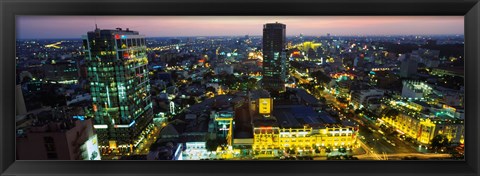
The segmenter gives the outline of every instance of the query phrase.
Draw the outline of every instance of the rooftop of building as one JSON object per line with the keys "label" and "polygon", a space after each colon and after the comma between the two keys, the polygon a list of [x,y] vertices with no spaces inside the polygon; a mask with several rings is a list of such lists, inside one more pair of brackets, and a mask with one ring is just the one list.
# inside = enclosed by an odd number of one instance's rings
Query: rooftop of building
{"label": "rooftop of building", "polygon": [[286,26],[287,25],[280,23],[276,22],[274,23],[268,23],[264,24],[264,30],[265,28],[269,28],[282,27],[284,30]]}
{"label": "rooftop of building", "polygon": [[458,75],[464,75],[465,71],[465,68],[463,66],[453,67],[452,67],[441,66],[437,68],[433,68],[433,70],[441,70],[448,71],[454,73]]}
{"label": "rooftop of building", "polygon": [[100,34],[124,34],[137,35],[140,33],[137,31],[133,31],[128,28],[125,29],[125,30],[121,28],[111,29],[100,29],[96,27],[97,28],[93,31],[87,32],[89,33],[93,33],[100,32]]}
{"label": "rooftop of building", "polygon": [[309,104],[314,104],[319,103],[319,101],[316,97],[311,94],[310,94],[304,89],[294,88],[292,89],[291,89],[295,94],[301,98],[301,99]]}
{"label": "rooftop of building", "polygon": [[276,127],[278,126],[277,119],[276,117],[271,115],[270,116],[266,116],[257,114],[253,116],[253,125],[254,127],[258,127],[267,126]]}
{"label": "rooftop of building", "polygon": [[302,105],[281,105],[276,107],[275,105],[273,113],[277,119],[279,127],[288,128],[293,128],[302,127],[306,125],[311,126],[319,126],[338,123],[337,121],[325,112],[317,112],[311,107],[306,106]]}
{"label": "rooftop of building", "polygon": [[44,123],[39,123],[34,120],[31,125],[32,126],[27,126],[17,129],[17,131],[16,135],[21,138],[23,137],[27,137],[28,134],[43,133],[59,133],[57,134],[67,133],[71,130],[75,128],[82,128],[86,126],[84,125],[93,125],[92,119],[82,119],[70,118],[60,121],[52,121]]}
{"label": "rooftop of building", "polygon": [[433,115],[431,114],[426,114],[428,115],[423,114],[420,116],[415,117],[418,119],[430,119],[433,123],[444,124],[462,124],[464,123],[464,119],[460,117],[455,117],[453,114],[439,111],[439,112],[434,113]]}
{"label": "rooftop of building", "polygon": [[279,126],[286,128],[293,127],[301,127],[305,125],[306,124],[318,124],[319,122],[317,118],[318,118],[318,114],[314,112],[311,108],[305,106],[297,105],[284,106],[286,105],[282,106],[278,106],[274,108],[274,115],[278,118],[278,122]]}
{"label": "rooftop of building", "polygon": [[249,96],[251,100],[257,100],[259,98],[266,98],[270,97],[270,95],[268,91],[264,89],[256,89],[258,90],[253,90],[249,92]]}

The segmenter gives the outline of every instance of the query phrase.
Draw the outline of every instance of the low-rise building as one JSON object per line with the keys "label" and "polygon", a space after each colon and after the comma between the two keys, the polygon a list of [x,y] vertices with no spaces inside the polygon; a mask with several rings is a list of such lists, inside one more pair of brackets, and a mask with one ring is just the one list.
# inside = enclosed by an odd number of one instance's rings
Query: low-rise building
{"label": "low-rise building", "polygon": [[417,99],[425,98],[432,93],[433,88],[431,86],[424,82],[416,81],[403,81],[402,96],[403,97],[414,99],[416,98]]}
{"label": "low-rise building", "polygon": [[31,126],[23,129],[17,133],[17,150],[17,159],[22,160],[101,160],[97,136],[93,127],[92,119],[65,117],[54,116],[51,112],[44,112],[38,114],[33,121]]}
{"label": "low-rise building", "polygon": [[371,89],[367,90],[353,91],[351,95],[351,102],[353,105],[355,109],[361,108],[362,107],[366,107],[368,108],[377,104],[372,100],[377,100],[382,98],[383,97],[385,92],[383,90],[375,89]]}
{"label": "low-rise building", "polygon": [[445,135],[452,144],[462,144],[464,139],[464,111],[460,109],[456,109],[448,106],[444,106],[441,108],[430,107],[425,104],[414,103],[415,107],[406,102],[405,106],[411,107],[411,110],[405,109],[400,109],[395,106],[391,106],[386,109],[397,108],[399,113],[398,115],[390,115],[387,113],[382,116],[379,121],[395,128],[400,133],[415,139],[418,143],[429,145],[434,137],[438,135]]}
{"label": "low-rise building", "polygon": [[233,74],[233,66],[231,65],[224,64],[220,64],[216,66],[215,66],[214,70],[215,74],[223,74],[221,73],[229,74]]}
{"label": "low-rise building", "polygon": [[254,123],[254,139],[252,149],[257,154],[278,155],[287,150],[294,150],[301,153],[313,153],[315,149],[327,148],[334,149],[345,148],[350,149],[356,147],[356,136],[359,128],[352,126],[347,126],[340,123],[325,113],[318,113],[311,107],[300,105],[280,105],[274,108],[273,116],[265,117],[258,117]]}
{"label": "low-rise building", "polygon": [[298,101],[306,106],[314,107],[316,109],[320,109],[320,101],[314,96],[303,89],[299,89],[295,88],[296,89],[292,89]]}

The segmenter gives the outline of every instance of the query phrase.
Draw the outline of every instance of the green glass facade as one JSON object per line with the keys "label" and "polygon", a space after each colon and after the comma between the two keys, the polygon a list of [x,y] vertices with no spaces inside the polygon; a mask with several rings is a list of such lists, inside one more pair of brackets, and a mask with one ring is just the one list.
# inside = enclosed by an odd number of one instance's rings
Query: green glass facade
{"label": "green glass facade", "polygon": [[147,65],[148,61],[146,53],[145,37],[139,34],[135,31],[123,30],[119,29],[115,30],[103,30],[97,29],[89,33],[83,38],[85,51],[88,77],[90,83],[90,87],[95,118],[95,126],[101,146],[115,146],[119,148],[123,147],[127,150],[137,145],[142,138],[142,131],[152,122],[153,116],[152,105],[150,97],[150,88]]}

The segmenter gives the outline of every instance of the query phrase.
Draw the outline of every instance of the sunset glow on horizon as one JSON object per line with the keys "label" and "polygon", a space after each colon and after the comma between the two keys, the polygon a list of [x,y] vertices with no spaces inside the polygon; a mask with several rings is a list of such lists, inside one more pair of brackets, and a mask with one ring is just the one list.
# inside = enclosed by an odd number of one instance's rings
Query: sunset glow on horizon
{"label": "sunset glow on horizon", "polygon": [[332,35],[429,35],[460,34],[464,33],[464,16],[280,16],[276,17],[268,16],[19,16],[17,19],[17,39],[24,39],[67,38],[79,38],[95,28],[95,24],[102,29],[128,28],[148,37],[205,36],[236,36],[247,35],[258,36],[262,34],[262,24],[278,22],[287,25],[287,36],[294,36],[300,34],[314,36],[321,36],[329,33]]}

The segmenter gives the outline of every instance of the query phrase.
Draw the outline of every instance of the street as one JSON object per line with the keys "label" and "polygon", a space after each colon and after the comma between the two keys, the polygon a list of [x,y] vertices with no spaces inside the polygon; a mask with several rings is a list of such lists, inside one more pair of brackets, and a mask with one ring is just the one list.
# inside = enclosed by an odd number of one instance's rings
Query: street
{"label": "street", "polygon": [[352,108],[347,111],[339,111],[341,110],[346,110],[347,104],[338,101],[334,94],[333,96],[330,91],[322,90],[318,91],[314,91],[314,96],[318,98],[325,98],[327,104],[333,105],[332,110],[339,114],[341,118],[347,118],[356,122],[359,126],[357,142],[358,142],[360,147],[367,152],[364,154],[356,155],[359,159],[376,160],[380,160],[401,159],[404,157],[408,157],[412,156],[423,159],[436,158],[449,158],[450,154],[438,154],[426,153],[425,149],[420,148],[414,144],[401,140],[393,135],[387,135],[377,126],[376,126],[374,121],[368,119],[361,115],[355,114],[352,116],[347,116],[346,113],[354,113]]}

